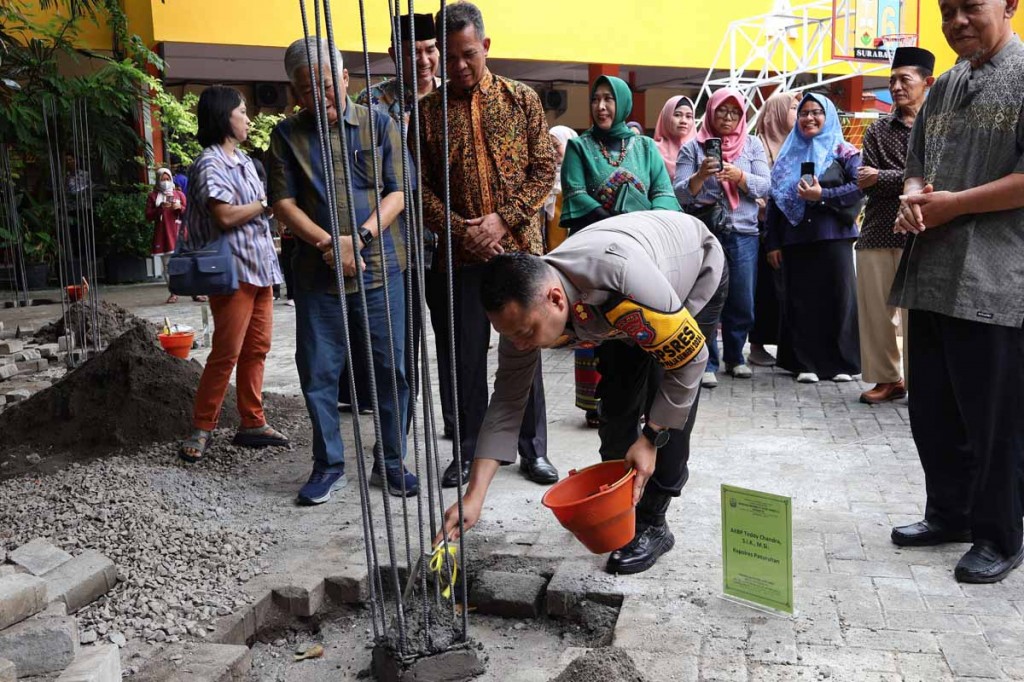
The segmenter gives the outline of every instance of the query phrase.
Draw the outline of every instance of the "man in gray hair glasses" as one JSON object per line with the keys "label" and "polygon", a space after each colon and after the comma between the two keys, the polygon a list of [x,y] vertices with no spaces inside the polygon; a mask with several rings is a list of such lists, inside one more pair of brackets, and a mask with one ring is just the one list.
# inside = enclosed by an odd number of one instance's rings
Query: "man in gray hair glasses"
{"label": "man in gray hair glasses", "polygon": [[[292,43],[285,53],[285,67],[302,110],[281,122],[272,133],[268,159],[269,198],[279,219],[290,228],[297,242],[293,263],[296,286],[296,360],[301,386],[313,426],[313,472],[298,494],[299,505],[321,504],[345,484],[345,465],[338,410],[339,380],[348,359],[338,295],[346,295],[354,362],[366,365],[364,320],[368,326],[382,428],[382,444],[384,467],[374,464],[372,481],[395,495],[416,495],[419,480],[403,467],[406,450],[405,433],[409,396],[405,358],[405,293],[403,279],[406,246],[397,220],[403,209],[402,147],[398,129],[387,115],[356,104],[347,98],[348,75],[339,52],[334,55],[339,73],[335,82],[327,43],[311,38]],[[337,194],[340,244],[331,243],[331,208],[327,198],[320,143],[316,125],[318,109],[332,126],[330,132],[335,190]],[[336,125],[341,117],[346,136],[355,222],[351,223],[345,179],[346,165]],[[344,292],[337,291],[334,248],[339,248],[344,279]],[[357,293],[357,277],[362,277],[366,299],[366,309]],[[374,165],[371,115],[377,136],[378,158]],[[352,235],[356,233],[360,246],[354,250]],[[375,187],[381,187],[379,207]]]}

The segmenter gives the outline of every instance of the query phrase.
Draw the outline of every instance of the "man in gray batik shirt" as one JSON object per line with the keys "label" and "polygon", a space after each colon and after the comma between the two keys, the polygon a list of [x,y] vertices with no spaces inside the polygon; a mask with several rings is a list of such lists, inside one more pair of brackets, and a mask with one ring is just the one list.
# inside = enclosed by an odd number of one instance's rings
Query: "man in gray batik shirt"
{"label": "man in gray batik shirt", "polygon": [[907,368],[914,388],[910,396],[911,427],[925,474],[927,497],[924,521],[892,529],[892,542],[904,546],[934,545],[949,542],[974,542],[955,568],[955,578],[962,583],[997,583],[1021,563],[1024,469],[1024,289],[1024,46],[1010,27],[1019,0],[939,0],[943,33],[962,61],[937,80],[911,132],[904,187],[895,230],[911,234],[890,296],[890,304],[909,309],[909,336],[915,340]]}

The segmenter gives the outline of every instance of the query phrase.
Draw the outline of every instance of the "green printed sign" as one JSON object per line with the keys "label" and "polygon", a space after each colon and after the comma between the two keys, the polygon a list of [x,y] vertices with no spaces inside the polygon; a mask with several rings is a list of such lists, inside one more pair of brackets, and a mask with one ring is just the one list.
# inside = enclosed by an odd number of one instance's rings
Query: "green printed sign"
{"label": "green printed sign", "polygon": [[791,498],[725,485],[721,485],[723,573],[723,592],[728,596],[787,613],[793,614],[792,525]]}

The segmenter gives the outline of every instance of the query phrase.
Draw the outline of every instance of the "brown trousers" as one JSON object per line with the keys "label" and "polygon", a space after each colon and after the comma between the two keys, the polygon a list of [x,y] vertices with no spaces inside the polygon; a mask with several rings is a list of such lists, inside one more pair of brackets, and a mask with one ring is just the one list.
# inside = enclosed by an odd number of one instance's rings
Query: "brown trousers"
{"label": "brown trousers", "polygon": [[208,297],[214,320],[214,332],[212,346],[198,387],[193,414],[194,428],[210,431],[216,428],[230,378],[237,365],[236,386],[239,412],[243,428],[261,427],[266,423],[262,402],[262,393],[265,359],[270,349],[273,323],[273,302],[272,287],[256,287],[243,281],[232,295]]}
{"label": "brown trousers", "polygon": [[[906,311],[888,305],[889,294],[902,254],[902,249],[863,249],[856,251],[857,287],[861,365],[863,381],[868,384],[893,383],[906,376],[906,360],[908,348],[907,320]],[[901,356],[897,338],[897,327],[901,330],[903,342],[903,364],[901,369]]]}

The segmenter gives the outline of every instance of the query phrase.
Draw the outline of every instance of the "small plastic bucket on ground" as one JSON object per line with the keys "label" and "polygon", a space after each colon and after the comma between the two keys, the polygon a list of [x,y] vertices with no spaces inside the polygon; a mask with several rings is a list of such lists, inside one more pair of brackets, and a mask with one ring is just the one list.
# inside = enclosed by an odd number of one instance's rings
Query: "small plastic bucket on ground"
{"label": "small plastic bucket on ground", "polygon": [[66,287],[67,294],[70,302],[76,302],[85,299],[88,294],[89,289],[87,284],[80,285],[70,285]]}
{"label": "small plastic bucket on ground", "polygon": [[633,470],[626,471],[622,459],[597,464],[580,470],[570,470],[568,477],[553,485],[542,498],[542,504],[552,510],[559,522],[593,553],[598,554],[614,551],[628,544],[635,536],[635,510],[632,504],[633,480],[637,473]]}
{"label": "small plastic bucket on ground", "polygon": [[194,337],[194,331],[187,332],[173,332],[169,334],[162,333],[158,335],[159,342],[166,352],[175,357],[188,360],[193,343]]}

